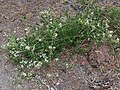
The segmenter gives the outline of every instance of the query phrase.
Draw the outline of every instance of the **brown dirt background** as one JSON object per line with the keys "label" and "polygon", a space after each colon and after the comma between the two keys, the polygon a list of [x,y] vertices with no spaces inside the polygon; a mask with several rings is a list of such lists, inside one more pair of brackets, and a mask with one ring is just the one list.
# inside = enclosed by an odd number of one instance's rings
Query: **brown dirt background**
{"label": "brown dirt background", "polygon": [[[93,45],[92,51],[90,53],[90,57],[77,55],[70,55],[70,52],[68,52],[61,54],[61,62],[59,62],[59,64],[56,62],[51,63],[50,67],[45,69],[45,68],[40,69],[42,70],[37,71],[40,75],[36,78],[36,82],[39,80],[43,80],[46,82],[44,86],[41,87],[40,84],[31,81],[25,80],[21,80],[18,75],[16,70],[16,66],[9,62],[7,56],[6,52],[0,50],[0,90],[120,90],[120,71],[116,71],[118,65],[119,67],[120,63],[120,56],[118,52],[118,58],[116,58],[111,54],[109,52],[109,46],[105,44],[104,43],[101,47],[97,48],[96,49],[96,45]],[[6,36],[9,35],[15,35],[19,37],[23,36],[23,29],[31,24],[37,25],[36,24],[40,22],[37,18],[38,15],[39,17],[39,12],[40,12],[47,9],[51,9],[55,14],[55,16],[62,16],[64,11],[69,11],[70,14],[73,15],[81,10],[82,8],[80,3],[75,3],[74,0],[70,0],[66,3],[62,0],[0,0],[0,45],[6,44],[7,40]],[[99,6],[102,8],[107,5],[112,6],[116,6],[120,7],[120,1],[118,0],[99,0]],[[104,82],[104,81],[108,82],[108,86],[105,87],[101,86],[99,88],[99,84],[97,87],[98,82]],[[24,19],[25,15],[29,17],[27,21],[25,20]],[[68,67],[69,64],[71,68]],[[89,61],[87,60],[90,59]]]}

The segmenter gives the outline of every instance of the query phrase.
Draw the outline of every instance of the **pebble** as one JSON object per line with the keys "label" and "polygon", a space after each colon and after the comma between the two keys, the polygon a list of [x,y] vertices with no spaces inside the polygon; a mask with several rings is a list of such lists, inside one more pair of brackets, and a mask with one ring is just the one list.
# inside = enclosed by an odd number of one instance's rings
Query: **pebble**
{"label": "pebble", "polygon": [[3,4],[5,0],[0,0]]}

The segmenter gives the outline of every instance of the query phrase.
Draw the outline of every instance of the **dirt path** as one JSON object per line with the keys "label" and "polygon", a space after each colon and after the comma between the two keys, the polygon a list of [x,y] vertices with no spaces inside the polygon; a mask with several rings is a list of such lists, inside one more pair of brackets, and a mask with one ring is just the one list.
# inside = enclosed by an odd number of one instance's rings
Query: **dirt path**
{"label": "dirt path", "polygon": [[[110,85],[107,86],[113,86],[110,88],[117,88],[113,90],[120,90],[120,81],[117,80],[119,79],[116,75],[120,76],[112,70],[112,65],[115,66],[112,64],[108,65],[107,63],[102,63],[103,70],[107,70],[105,71],[107,72],[101,71],[98,69],[93,69],[87,60],[86,61],[87,58],[82,56],[76,55],[69,57],[69,54],[68,54],[61,56],[62,64],[63,62],[63,67],[59,66],[60,67],[56,66],[56,62],[53,63],[49,69],[50,70],[44,69],[40,71],[41,76],[42,77],[38,77],[39,79],[42,78],[46,83],[46,85],[41,88],[40,88],[39,84],[36,84],[32,82],[26,81],[21,81],[17,75],[16,69],[15,65],[12,65],[7,59],[7,54],[3,51],[0,50],[0,90],[93,90],[94,86],[96,85],[92,85],[96,83],[95,81],[105,81],[105,79],[107,80]],[[39,22],[37,18],[37,17],[42,10],[48,9],[52,9],[52,10],[57,16],[61,16],[65,10],[69,10],[70,11],[68,12],[73,14],[77,12],[82,9],[81,5],[79,3],[75,4],[72,0],[67,0],[70,2],[62,2],[65,0],[0,0],[0,44],[2,45],[6,43],[7,42],[6,35],[16,35],[19,37],[21,37],[23,33],[23,29],[30,24],[36,24]],[[108,47],[104,44],[103,47],[98,48],[103,52],[101,56],[100,54],[98,57],[99,61],[101,58],[102,60],[106,59],[108,62],[110,59],[113,64],[112,56],[109,55],[108,51]],[[117,6],[120,6],[120,2],[113,3]],[[103,3],[101,5],[105,4],[105,0],[99,0]],[[72,67],[73,68],[67,68],[69,63]],[[27,21],[23,19],[27,16],[28,17]],[[94,53],[93,58],[95,57],[95,51],[90,53]],[[101,61],[99,62],[103,62],[105,61]],[[45,74],[41,74],[41,73],[43,73]]]}

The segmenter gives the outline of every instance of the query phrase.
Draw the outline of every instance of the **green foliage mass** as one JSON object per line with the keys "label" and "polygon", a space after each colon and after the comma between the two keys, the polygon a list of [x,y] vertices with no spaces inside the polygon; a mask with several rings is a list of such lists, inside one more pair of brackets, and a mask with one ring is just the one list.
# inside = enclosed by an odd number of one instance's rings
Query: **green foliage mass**
{"label": "green foliage mass", "polygon": [[88,5],[90,6],[84,11],[86,12],[81,12],[75,16],[73,17],[69,17],[65,16],[58,18],[57,19],[52,16],[50,11],[46,11],[42,12],[40,17],[41,23],[38,25],[32,27],[33,31],[31,34],[29,27],[24,30],[25,32],[25,36],[22,38],[18,38],[14,37],[10,38],[10,39],[7,45],[7,49],[9,54],[10,59],[18,64],[21,68],[40,67],[41,67],[48,64],[53,60],[58,60],[59,58],[60,53],[65,51],[70,47],[74,49],[76,48],[79,50],[81,50],[82,49],[77,47],[79,47],[84,43],[96,43],[99,45],[103,42],[107,42],[112,44],[114,46],[119,45],[120,35],[120,9],[118,8],[113,8],[111,9],[107,8],[107,7],[102,10],[98,7],[92,5]]}

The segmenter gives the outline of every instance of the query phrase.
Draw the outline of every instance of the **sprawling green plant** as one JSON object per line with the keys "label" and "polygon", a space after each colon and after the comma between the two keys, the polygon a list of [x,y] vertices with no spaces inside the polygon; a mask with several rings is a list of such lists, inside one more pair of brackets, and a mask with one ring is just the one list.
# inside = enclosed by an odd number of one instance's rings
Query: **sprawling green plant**
{"label": "sprawling green plant", "polygon": [[45,11],[41,13],[40,19],[41,23],[40,24],[33,27],[33,32],[31,33],[29,29],[30,28],[27,28],[23,31],[25,31],[25,36],[22,38],[18,38],[14,37],[10,38],[9,43],[8,41],[7,47],[10,59],[11,60],[17,63],[22,69],[24,68],[28,68],[28,69],[32,67],[40,68],[41,67],[48,64],[53,60],[58,60],[59,58],[60,53],[63,52],[69,48],[66,47],[70,47],[79,49],[81,49],[76,47],[80,47],[83,43],[94,43],[101,44],[102,42],[106,42],[108,41],[115,45],[119,45],[120,33],[120,10],[119,8],[115,8],[111,9],[106,8],[103,10],[102,10],[98,7],[91,5],[90,4],[88,9],[87,7],[85,10],[85,12],[81,12],[77,15],[73,17],[70,18],[65,16],[63,17],[57,18],[57,19],[53,17],[49,11]]}

